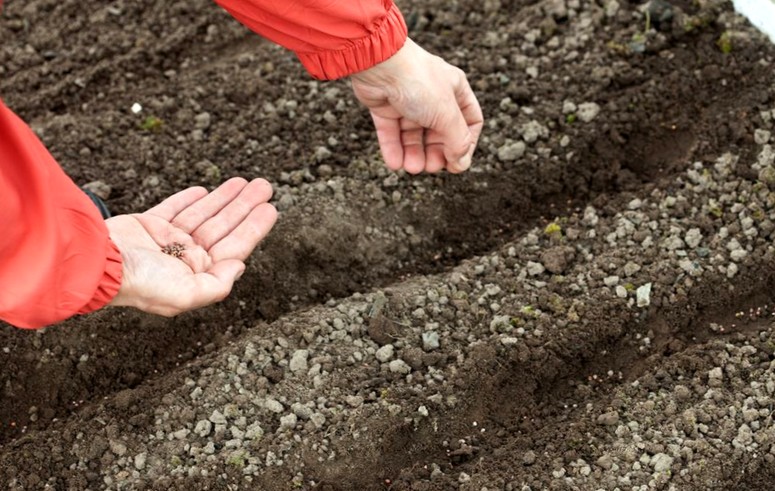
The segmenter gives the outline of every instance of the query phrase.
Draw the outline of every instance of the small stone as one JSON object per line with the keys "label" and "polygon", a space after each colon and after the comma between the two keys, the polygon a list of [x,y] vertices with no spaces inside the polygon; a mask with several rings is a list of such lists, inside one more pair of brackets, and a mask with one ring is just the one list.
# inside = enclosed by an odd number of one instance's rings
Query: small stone
{"label": "small stone", "polygon": [[407,374],[411,372],[411,368],[404,360],[399,359],[389,362],[389,370],[393,373]]}
{"label": "small stone", "polygon": [[214,410],[209,418],[209,421],[215,424],[226,424],[227,421],[225,417],[220,411],[216,410]]}
{"label": "small stone", "polygon": [[545,267],[542,264],[531,261],[529,261],[526,266],[527,272],[532,276],[536,276],[541,274],[545,271]]}
{"label": "small stone", "polygon": [[394,348],[392,344],[388,344],[383,346],[376,351],[375,355],[378,361],[385,363],[389,361],[393,358],[394,354]]}
{"label": "small stone", "polygon": [[565,115],[575,113],[578,109],[576,104],[569,100],[565,100],[564,102],[563,100],[562,113]]}
{"label": "small stone", "polygon": [[321,162],[330,158],[333,154],[326,146],[320,146],[316,148],[315,154],[315,158],[316,162]]}
{"label": "small stone", "polygon": [[143,452],[144,453],[137,454],[134,458],[134,465],[137,470],[142,470],[145,468],[147,459],[147,453]]}
{"label": "small stone", "polygon": [[623,269],[624,269],[624,273],[626,277],[632,276],[637,273],[641,270],[641,266],[631,261],[626,263]]}
{"label": "small stone", "polygon": [[311,408],[309,406],[297,402],[291,405],[291,411],[295,414],[301,419],[306,420],[310,419],[313,413]]}
{"label": "small stone", "polygon": [[577,117],[583,122],[588,123],[594,120],[598,116],[601,111],[601,107],[597,103],[591,102],[589,103],[583,103],[578,106]]}
{"label": "small stone", "polygon": [[247,427],[244,435],[245,439],[254,440],[259,440],[264,436],[264,431],[260,424],[256,422]]}
{"label": "small stone", "polygon": [[363,405],[364,399],[362,396],[358,396],[350,395],[345,398],[346,403],[351,407],[356,408],[357,408]]}
{"label": "small stone", "polygon": [[723,380],[723,372],[721,367],[715,367],[708,372],[708,375],[709,379]]}
{"label": "small stone", "polygon": [[427,332],[423,332],[422,335],[423,351],[429,352],[440,348],[440,338],[438,332],[434,331],[429,331]]}
{"label": "small stone", "polygon": [[614,275],[612,276],[605,277],[603,281],[606,286],[611,287],[617,284],[618,284],[619,280],[620,280],[619,276]]}
{"label": "small stone", "polygon": [[321,428],[325,425],[326,419],[324,415],[320,413],[315,413],[310,417],[310,421],[314,424],[316,428],[320,429]]}
{"label": "small stone", "polygon": [[758,179],[770,189],[775,188],[775,167],[769,165],[764,167],[760,170],[758,175]]}
{"label": "small stone", "polygon": [[269,411],[273,413],[278,414],[284,411],[284,407],[283,404],[276,400],[271,398],[267,398],[264,402],[264,407]]}
{"label": "small stone", "polygon": [[611,411],[606,413],[605,413],[598,416],[597,421],[598,424],[606,426],[613,426],[618,424],[619,420],[619,415],[617,411]]}
{"label": "small stone", "polygon": [[569,257],[573,250],[565,247],[554,247],[545,251],[541,256],[541,262],[547,271],[553,274],[562,274],[567,269],[569,262]]}
{"label": "small stone", "polygon": [[210,434],[212,429],[212,425],[211,421],[207,420],[200,420],[195,427],[194,432],[201,437],[206,437]]}
{"label": "small stone", "polygon": [[650,298],[652,287],[652,283],[648,283],[643,285],[636,290],[636,303],[638,307],[648,307],[650,304]]}
{"label": "small stone", "polygon": [[426,406],[423,405],[418,408],[418,412],[421,416],[426,417],[429,415],[429,411]]}
{"label": "small stone", "polygon": [[686,386],[680,385],[676,385],[674,389],[674,393],[678,401],[685,401],[691,398],[691,392]]}
{"label": "small stone", "polygon": [[748,255],[747,251],[743,249],[739,249],[732,251],[730,254],[730,259],[735,262],[739,262],[743,259]]}
{"label": "small stone", "polygon": [[207,112],[203,112],[195,116],[195,128],[199,130],[204,130],[210,127],[212,119],[211,115]]}
{"label": "small stone", "polygon": [[523,465],[528,466],[529,466],[533,465],[536,461],[536,454],[532,451],[528,451],[523,454],[523,460],[522,458]]}
{"label": "small stone", "polygon": [[764,145],[770,142],[771,136],[771,132],[767,130],[763,129],[756,129],[754,133],[754,140],[757,145]]}
{"label": "small stone", "polygon": [[289,369],[294,373],[308,370],[308,364],[309,350],[304,349],[295,351],[289,363]]}
{"label": "small stone", "polygon": [[507,162],[516,160],[524,155],[526,151],[526,144],[522,141],[508,141],[499,148],[497,153],[499,161]]}
{"label": "small stone", "polygon": [[652,457],[650,462],[653,467],[654,471],[658,473],[662,472],[666,472],[670,470],[673,463],[673,457],[663,453],[658,453]]}
{"label": "small stone", "polygon": [[612,468],[613,464],[613,460],[611,456],[607,454],[606,454],[597,459],[596,464],[602,468],[606,470],[610,470]]}
{"label": "small stone", "polygon": [[686,234],[684,240],[687,246],[691,248],[697,248],[701,242],[702,238],[702,234],[699,228],[691,228]]}
{"label": "small stone", "polygon": [[297,425],[298,419],[296,415],[292,413],[280,417],[280,430],[292,430]]}
{"label": "small stone", "polygon": [[115,454],[116,456],[120,457],[124,456],[127,452],[127,447],[124,443],[117,440],[110,440],[109,445],[111,452]]}

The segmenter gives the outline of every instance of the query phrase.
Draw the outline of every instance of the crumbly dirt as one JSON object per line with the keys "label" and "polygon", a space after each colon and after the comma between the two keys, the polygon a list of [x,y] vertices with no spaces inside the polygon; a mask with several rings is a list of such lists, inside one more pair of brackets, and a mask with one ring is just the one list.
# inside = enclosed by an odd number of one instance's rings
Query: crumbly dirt
{"label": "crumbly dirt", "polygon": [[473,169],[464,175],[409,176],[384,170],[370,121],[344,81],[321,83],[309,80],[291,54],[249,33],[209,1],[9,1],[0,16],[0,97],[29,122],[74,180],[102,193],[113,213],[139,212],[187,185],[215,186],[230,176],[265,177],[273,183],[281,220],[251,260],[231,298],[216,306],[170,320],[112,308],[37,332],[0,328],[0,483],[9,489],[514,490],[771,489],[775,466],[775,357],[774,302],[775,170],[773,47],[722,2],[633,3],[583,0],[403,2],[413,39],[466,70],[488,118]]}

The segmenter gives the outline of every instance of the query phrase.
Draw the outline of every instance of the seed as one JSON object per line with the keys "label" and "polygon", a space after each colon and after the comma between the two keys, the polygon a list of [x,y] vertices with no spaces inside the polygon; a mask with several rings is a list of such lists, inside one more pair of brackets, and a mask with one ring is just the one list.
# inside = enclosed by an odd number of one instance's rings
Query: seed
{"label": "seed", "polygon": [[185,245],[175,242],[165,246],[161,249],[163,253],[170,255],[177,258],[182,258],[183,253],[185,250]]}

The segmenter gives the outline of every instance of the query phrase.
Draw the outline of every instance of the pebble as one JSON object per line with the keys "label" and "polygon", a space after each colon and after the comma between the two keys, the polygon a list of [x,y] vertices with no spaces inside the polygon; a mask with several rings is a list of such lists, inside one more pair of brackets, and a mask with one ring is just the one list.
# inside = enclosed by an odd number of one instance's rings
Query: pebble
{"label": "pebble", "polygon": [[269,411],[278,414],[284,411],[284,407],[283,404],[276,400],[271,398],[267,398],[264,402],[264,407]]}
{"label": "pebble", "polygon": [[771,133],[769,130],[761,129],[756,129],[754,133],[754,140],[757,145],[764,145],[770,142],[771,137]]}
{"label": "pebble", "polygon": [[195,427],[194,432],[201,437],[207,437],[211,433],[212,427],[212,422],[208,420],[201,420],[197,422]]}
{"label": "pebble", "polygon": [[654,471],[658,473],[662,472],[666,472],[670,470],[673,463],[673,457],[663,453],[658,453],[651,457],[650,462],[653,467]]}
{"label": "pebble", "polygon": [[504,162],[508,162],[516,160],[524,155],[526,151],[526,144],[521,141],[509,141],[498,149],[497,155],[499,160]]}
{"label": "pebble", "polygon": [[296,415],[292,413],[280,417],[280,425],[279,430],[292,430],[297,425],[298,419]]}
{"label": "pebble", "polygon": [[124,456],[127,452],[127,447],[124,443],[117,440],[110,439],[109,446],[112,453],[119,457]]}
{"label": "pebble", "polygon": [[137,470],[142,470],[145,468],[147,459],[147,453],[145,452],[141,452],[143,453],[137,454],[134,458],[134,465]]}
{"label": "pebble", "polygon": [[394,346],[391,344],[386,344],[380,348],[374,353],[378,361],[385,363],[389,361],[393,358],[394,354]]}
{"label": "pebble", "polygon": [[545,268],[542,264],[531,261],[529,261],[526,266],[527,272],[532,276],[536,276],[545,272]]}
{"label": "pebble", "polygon": [[195,128],[199,130],[204,130],[210,127],[212,120],[211,114],[207,112],[203,112],[195,116]]}
{"label": "pebble", "polygon": [[309,350],[304,349],[295,351],[289,363],[289,369],[294,373],[308,370],[308,364]]}
{"label": "pebble", "polygon": [[217,410],[218,409],[214,410],[208,420],[214,424],[226,424],[227,421],[225,416],[219,411]]}
{"label": "pebble", "polygon": [[592,102],[583,103],[578,106],[577,117],[583,122],[588,123],[594,120],[598,116],[601,111],[601,107],[596,103]]}
{"label": "pebble", "polygon": [[438,332],[434,331],[427,331],[422,333],[423,351],[429,352],[440,348],[440,338]]}
{"label": "pebble", "polygon": [[617,284],[620,280],[619,276],[614,275],[612,276],[605,277],[603,281],[606,286],[611,287]]}
{"label": "pebble", "polygon": [[532,465],[536,462],[536,457],[537,459],[535,452],[532,451],[528,451],[523,454],[523,460],[522,458],[523,465],[529,466]]}
{"label": "pebble", "polygon": [[702,238],[702,234],[699,228],[691,228],[686,234],[684,240],[687,246],[691,248],[697,248],[701,242]]}
{"label": "pebble", "polygon": [[389,363],[389,370],[393,373],[407,374],[411,372],[411,368],[404,360],[400,359],[396,359]]}
{"label": "pebble", "polygon": [[619,415],[617,411],[611,411],[606,413],[605,413],[598,416],[597,421],[598,424],[606,426],[613,426],[618,424],[619,420]]}
{"label": "pebble", "polygon": [[350,407],[357,408],[363,405],[364,399],[362,396],[358,396],[351,395],[347,396],[346,396],[345,400],[346,402]]}
{"label": "pebble", "polygon": [[630,261],[625,264],[624,269],[623,267],[625,276],[629,277],[632,276],[637,273],[642,269],[640,265],[631,261]]}
{"label": "pebble", "polygon": [[646,307],[650,306],[651,302],[651,297],[652,283],[648,283],[641,286],[636,290],[636,305],[639,307]]}

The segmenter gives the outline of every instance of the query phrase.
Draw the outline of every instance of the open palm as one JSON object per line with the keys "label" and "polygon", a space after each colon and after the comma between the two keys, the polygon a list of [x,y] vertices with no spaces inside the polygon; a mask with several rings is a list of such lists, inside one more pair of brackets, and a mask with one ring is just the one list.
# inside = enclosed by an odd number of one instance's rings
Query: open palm
{"label": "open palm", "polygon": [[[240,178],[233,178],[211,193],[200,187],[192,187],[176,194],[142,214],[120,215],[105,221],[112,239],[121,252],[123,263],[123,277],[120,291],[110,304],[117,306],[131,306],[150,313],[171,316],[220,301],[226,297],[245,268],[244,262],[260,241],[268,234],[277,219],[277,211],[268,202],[272,195],[271,185],[261,178],[248,182]],[[169,247],[180,251],[176,256],[162,250]]]}

